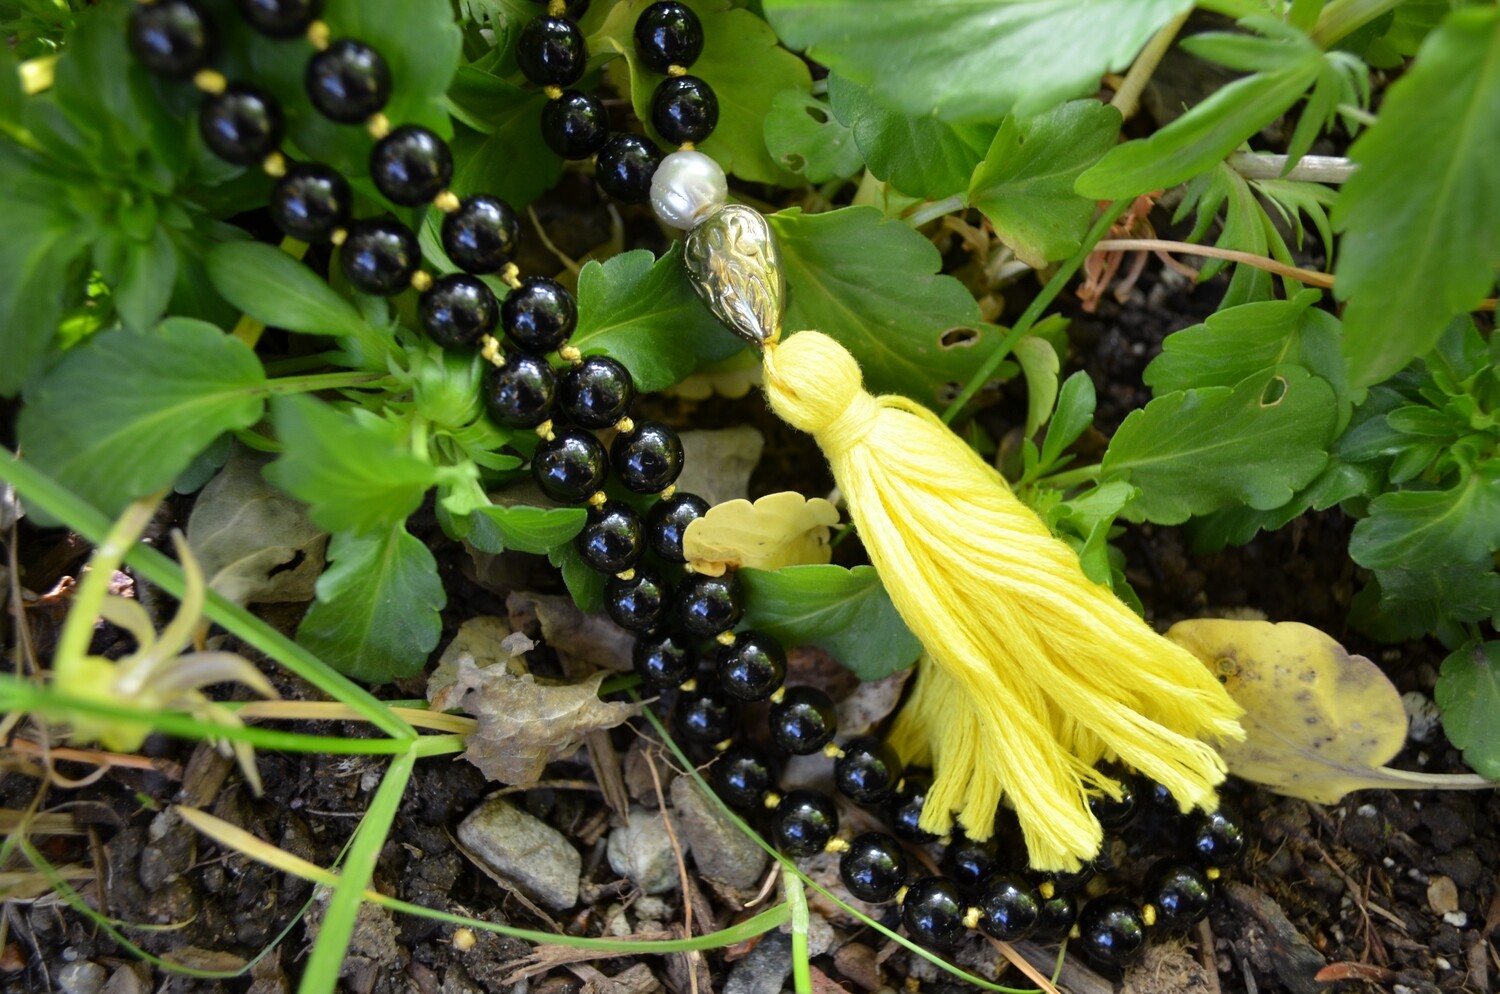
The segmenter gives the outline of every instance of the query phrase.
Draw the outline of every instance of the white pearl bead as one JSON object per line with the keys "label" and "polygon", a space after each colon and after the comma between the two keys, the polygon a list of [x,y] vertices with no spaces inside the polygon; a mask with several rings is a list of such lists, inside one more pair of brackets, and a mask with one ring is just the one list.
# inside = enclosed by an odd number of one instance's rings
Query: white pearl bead
{"label": "white pearl bead", "polygon": [[701,152],[693,150],[670,153],[662,160],[652,177],[651,202],[656,215],[667,225],[682,230],[691,229],[699,220],[726,203],[728,193],[725,173],[715,160]]}

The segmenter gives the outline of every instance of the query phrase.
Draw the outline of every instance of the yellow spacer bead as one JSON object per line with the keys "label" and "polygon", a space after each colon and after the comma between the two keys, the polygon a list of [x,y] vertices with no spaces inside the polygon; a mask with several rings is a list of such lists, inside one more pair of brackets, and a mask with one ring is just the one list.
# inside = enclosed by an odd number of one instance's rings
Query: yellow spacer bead
{"label": "yellow spacer bead", "polygon": [[273,178],[281,178],[286,174],[287,166],[285,157],[278,151],[272,151],[262,160],[261,167],[264,173]]}
{"label": "yellow spacer bead", "polygon": [[627,416],[621,418],[614,426],[615,430],[623,434],[629,434],[634,430],[635,425],[632,419]]}
{"label": "yellow spacer bead", "polygon": [[679,685],[679,690],[689,693],[695,691],[698,687],[698,681],[694,678],[690,678]]}
{"label": "yellow spacer bead", "polygon": [[1154,926],[1157,921],[1157,908],[1151,903],[1142,904],[1141,911],[1141,917],[1144,924],[1149,927]]}
{"label": "yellow spacer bead", "polygon": [[221,73],[212,69],[201,69],[194,75],[192,81],[195,87],[203,92],[216,95],[224,92],[227,87],[227,78]]}
{"label": "yellow spacer bead", "polygon": [[549,0],[547,7],[548,15],[554,17],[561,17],[565,15],[567,11],[567,5],[566,0]]}
{"label": "yellow spacer bead", "polygon": [[769,701],[774,704],[778,704],[782,702],[786,695],[786,689],[784,684],[770,695]]}
{"label": "yellow spacer bead", "polygon": [[979,908],[975,907],[970,907],[966,909],[962,921],[965,927],[972,930],[977,928],[982,914]]}
{"label": "yellow spacer bead", "polygon": [[330,236],[330,242],[335,246],[341,246],[346,239],[348,233],[346,229],[340,228],[334,230]]}
{"label": "yellow spacer bead", "polygon": [[321,20],[315,20],[308,25],[306,32],[306,38],[315,49],[322,51],[328,48],[331,38],[331,31],[327,23]]}
{"label": "yellow spacer bead", "polygon": [[1204,872],[1207,879],[1211,880],[1218,880],[1222,875],[1222,871],[1217,867],[1207,867]]}
{"label": "yellow spacer bead", "polygon": [[596,508],[602,507],[606,503],[608,498],[604,491],[597,491],[587,499],[589,505]]}
{"label": "yellow spacer bead", "polygon": [[899,905],[903,903],[904,899],[908,892],[908,887],[902,885],[895,893],[894,898],[895,902]]}
{"label": "yellow spacer bead", "polygon": [[583,357],[581,352],[577,347],[570,345],[565,345],[558,349],[558,354],[561,359],[575,365],[581,363]]}
{"label": "yellow spacer bead", "polygon": [[520,271],[518,266],[513,261],[506,264],[499,274],[499,279],[512,289],[518,289],[522,286],[519,276]]}
{"label": "yellow spacer bead", "polygon": [[685,141],[679,147],[679,151],[694,151],[696,147],[695,143],[691,141]]}
{"label": "yellow spacer bead", "polygon": [[718,743],[714,744],[713,748],[717,752],[721,753],[725,752],[734,745],[733,739],[725,739]]}
{"label": "yellow spacer bead", "polygon": [[659,498],[663,500],[670,499],[676,492],[676,483],[668,485],[659,495]]}
{"label": "yellow spacer bead", "polygon": [[732,646],[735,641],[735,635],[732,631],[720,632],[714,639],[719,644],[726,647]]}
{"label": "yellow spacer bead", "polygon": [[779,806],[782,800],[781,795],[773,791],[768,791],[763,798],[763,806],[769,810],[773,810]]}
{"label": "yellow spacer bead", "polygon": [[845,839],[834,837],[829,840],[824,847],[824,851],[830,853],[841,853],[847,851],[850,847],[850,843]]}
{"label": "yellow spacer bead", "polygon": [[451,213],[457,211],[461,205],[459,198],[450,190],[443,190],[433,199],[432,203],[435,208],[445,213]]}
{"label": "yellow spacer bead", "polygon": [[377,112],[367,120],[366,125],[369,134],[377,140],[387,137],[391,130],[391,123],[384,113]]}
{"label": "yellow spacer bead", "polygon": [[506,364],[499,340],[492,335],[484,335],[480,341],[481,347],[480,351],[483,359],[498,367],[502,367]]}
{"label": "yellow spacer bead", "polygon": [[534,430],[537,435],[545,441],[552,441],[555,436],[553,430],[553,422],[549,419],[536,426]]}
{"label": "yellow spacer bead", "polygon": [[688,74],[688,69],[680,65],[673,64],[668,66],[667,75],[671,77],[681,77]]}
{"label": "yellow spacer bead", "polygon": [[615,574],[616,578],[622,581],[628,581],[634,579],[636,572],[633,568]]}
{"label": "yellow spacer bead", "polygon": [[1044,881],[1037,886],[1038,894],[1045,900],[1050,900],[1056,895],[1055,887],[1052,881]]}
{"label": "yellow spacer bead", "polygon": [[822,753],[827,759],[836,760],[841,758],[846,754],[839,746],[834,743],[830,743],[822,748]]}
{"label": "yellow spacer bead", "polygon": [[560,99],[564,91],[559,87],[555,85],[548,85],[543,88],[544,93],[548,99],[554,101]]}
{"label": "yellow spacer bead", "polygon": [[433,282],[431,275],[424,271],[419,270],[414,272],[411,278],[410,285],[419,292],[424,292],[432,286]]}

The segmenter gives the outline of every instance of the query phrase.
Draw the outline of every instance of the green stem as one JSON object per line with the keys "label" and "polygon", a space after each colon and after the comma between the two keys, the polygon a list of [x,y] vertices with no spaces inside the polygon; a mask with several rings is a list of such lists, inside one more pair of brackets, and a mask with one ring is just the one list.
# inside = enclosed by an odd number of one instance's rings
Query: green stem
{"label": "green stem", "polygon": [[1179,31],[1191,13],[1191,8],[1173,19],[1156,32],[1131,66],[1110,103],[1117,109],[1124,120],[1129,120],[1138,110],[1140,98],[1147,84],[1174,41]]}
{"label": "green stem", "polygon": [[1128,198],[1114,202],[1098,217],[1087,233],[1079,250],[1061,265],[968,382],[958,396],[943,412],[942,420],[949,424],[969,401],[993,375],[1018,341],[1033,327],[1046,308],[1061,291],[1091,253],[1098,242],[1132,203]]}
{"label": "green stem", "polygon": [[67,686],[76,673],[76,667],[87,655],[97,621],[111,581],[126,555],[144,531],[161,499],[159,494],[130,504],[96,547],[83,578],[76,590],[54,653],[53,674],[57,684]]}
{"label": "green stem", "polygon": [[1079,484],[1097,482],[1100,476],[1101,468],[1100,464],[1092,464],[1040,478],[1035,482],[1060,490]]}
{"label": "green stem", "polygon": [[361,372],[336,372],[283,377],[269,380],[264,389],[269,395],[282,395],[372,386],[390,378],[384,373],[365,371]]}
{"label": "green stem", "polygon": [[1340,40],[1363,26],[1397,7],[1404,0],[1332,0],[1323,9],[1311,33],[1311,39],[1322,48],[1329,49]]}
{"label": "green stem", "polygon": [[783,874],[783,886],[791,914],[791,927],[794,991],[798,994],[812,994],[808,933],[810,922],[810,916],[804,889],[800,878],[793,874]]}
{"label": "green stem", "polygon": [[918,228],[931,221],[948,214],[964,209],[967,205],[964,196],[956,194],[943,199],[927,202],[919,206],[910,214],[902,219],[913,228]]}
{"label": "green stem", "polygon": [[1245,17],[1268,14],[1265,6],[1252,0],[1197,0],[1196,6],[1200,9],[1221,14],[1237,20]]}

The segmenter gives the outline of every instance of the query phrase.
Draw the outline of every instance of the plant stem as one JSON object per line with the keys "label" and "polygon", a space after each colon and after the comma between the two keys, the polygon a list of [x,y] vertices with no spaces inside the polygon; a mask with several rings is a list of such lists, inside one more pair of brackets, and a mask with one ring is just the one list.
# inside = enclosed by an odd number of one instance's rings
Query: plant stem
{"label": "plant stem", "polygon": [[786,900],[791,912],[792,961],[793,967],[794,991],[798,994],[812,994],[808,935],[810,916],[802,881],[796,875],[783,874],[782,878]]}
{"label": "plant stem", "polygon": [[942,199],[923,203],[902,219],[913,228],[918,228],[927,223],[943,216],[963,209],[967,206],[964,196],[957,194]]}
{"label": "plant stem", "polygon": [[265,388],[266,393],[273,396],[341,389],[375,384],[388,378],[388,374],[368,371],[354,372],[350,371],[303,375],[277,378],[268,381]]}
{"label": "plant stem", "polygon": [[1099,464],[1093,464],[1040,478],[1035,482],[1060,490],[1079,484],[1096,482],[1100,477],[1101,468]]}
{"label": "plant stem", "polygon": [[1137,57],[1110,103],[1119,111],[1123,120],[1129,120],[1138,111],[1140,98],[1147,84],[1174,41],[1179,31],[1191,13],[1191,7],[1160,28]]}
{"label": "plant stem", "polygon": [[1403,0],[1332,0],[1323,9],[1311,33],[1311,39],[1322,48],[1327,49],[1354,31],[1398,6]]}
{"label": "plant stem", "polygon": [[1229,158],[1226,163],[1245,179],[1277,179],[1340,184],[1348,180],[1355,170],[1356,164],[1348,158],[1329,156],[1304,155],[1290,171],[1284,175],[1288,156],[1282,155],[1235,152]]}
{"label": "plant stem", "polygon": [[1095,249],[1102,251],[1149,251],[1174,252],[1223,259],[1252,266],[1275,274],[1325,289],[1331,289],[1334,285],[1334,279],[1332,275],[1288,265],[1281,262],[1251,253],[1183,242],[1157,239],[1111,239],[1098,242]]}
{"label": "plant stem", "polygon": [[93,632],[112,579],[126,555],[144,531],[165,491],[130,504],[95,549],[85,573],[75,592],[54,652],[53,667],[54,680],[57,685],[66,687],[78,664],[87,655]]}

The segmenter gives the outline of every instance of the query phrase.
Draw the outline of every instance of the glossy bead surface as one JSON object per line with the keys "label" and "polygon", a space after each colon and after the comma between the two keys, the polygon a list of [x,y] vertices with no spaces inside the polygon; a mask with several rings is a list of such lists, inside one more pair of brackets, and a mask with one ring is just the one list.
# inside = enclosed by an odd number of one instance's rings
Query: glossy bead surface
{"label": "glossy bead surface", "polygon": [[556,383],[553,369],[544,358],[522,354],[508,355],[504,366],[490,368],[486,374],[483,395],[485,406],[493,420],[506,427],[532,428],[551,417],[556,393]]}
{"label": "glossy bead surface", "polygon": [[1136,784],[1133,777],[1122,775],[1117,771],[1109,771],[1119,784],[1121,792],[1120,799],[1113,799],[1101,793],[1090,793],[1088,802],[1090,810],[1104,828],[1120,828],[1130,823],[1134,817],[1139,803]]}
{"label": "glossy bead surface", "polygon": [[135,3],[127,28],[128,45],[135,56],[149,71],[172,78],[186,78],[206,67],[213,57],[216,39],[212,23],[198,5],[187,0],[161,0],[151,4]]}
{"label": "glossy bead surface", "polygon": [[283,39],[295,37],[304,33],[309,25],[322,13],[323,0],[238,0],[238,6],[243,17],[254,30],[269,37]]}
{"label": "glossy bead surface", "polygon": [[284,123],[280,106],[268,92],[249,84],[235,83],[229,85],[223,92],[206,96],[199,107],[199,130],[205,144],[219,158],[236,165],[252,165],[260,162],[279,145],[284,133]]}
{"label": "glossy bead surface", "polygon": [[337,171],[318,163],[295,163],[273,186],[269,206],[273,221],[284,234],[311,244],[328,243],[336,230],[348,226],[353,196],[349,185]]}
{"label": "glossy bead surface", "polygon": [[519,223],[514,211],[506,201],[487,195],[475,195],[463,198],[458,209],[444,216],[441,228],[441,241],[445,252],[454,265],[468,272],[481,274],[494,272],[502,268],[514,254],[519,236]]}
{"label": "glossy bead surface", "polygon": [[682,444],[675,431],[660,422],[645,421],[637,423],[633,432],[617,434],[611,446],[611,455],[619,481],[626,488],[636,493],[649,494],[659,492],[675,482],[682,470],[684,455]]}
{"label": "glossy bead surface", "polygon": [[543,277],[528,277],[506,297],[502,305],[501,319],[507,338],[522,351],[541,354],[553,351],[565,343],[576,325],[577,309],[573,295],[557,281]]}
{"label": "glossy bead surface", "polygon": [[714,688],[701,688],[691,692],[685,692],[679,699],[676,715],[676,725],[684,737],[706,744],[717,744],[730,738],[736,730],[738,722],[738,713],[733,701]]}
{"label": "glossy bead surface", "polygon": [[1090,958],[1100,964],[1118,968],[1127,965],[1143,948],[1146,940],[1144,923],[1136,906],[1128,900],[1114,895],[1092,899],[1082,910],[1077,923],[1080,935],[1075,944]]}
{"label": "glossy bead surface", "polygon": [[639,559],[643,548],[642,524],[639,517],[631,507],[619,501],[613,500],[596,509],[590,509],[587,523],[574,541],[582,560],[593,570],[604,573],[617,573],[632,568]]}
{"label": "glossy bead surface", "polygon": [[694,675],[698,666],[698,654],[691,641],[677,634],[666,633],[657,635],[642,635],[635,642],[632,659],[634,672],[649,686],[658,690],[678,687]]}
{"label": "glossy bead surface", "polygon": [[678,589],[676,605],[676,618],[682,628],[693,635],[708,638],[733,629],[743,614],[744,607],[742,590],[734,573],[730,572],[718,577],[693,573],[683,580]]}
{"label": "glossy bead surface", "polygon": [[517,42],[516,54],[519,66],[526,78],[537,85],[567,87],[577,82],[584,75],[587,59],[587,49],[583,33],[573,22],[563,17],[541,16],[530,21],[523,27]]}
{"label": "glossy bead surface", "polygon": [[680,492],[659,501],[648,511],[646,519],[646,535],[648,544],[657,555],[670,562],[684,562],[683,541],[687,526],[707,513],[710,505],[702,498],[691,493]]}
{"label": "glossy bead surface", "polygon": [[492,332],[497,325],[499,305],[489,287],[477,278],[466,274],[448,274],[435,280],[431,287],[422,293],[419,308],[421,324],[427,335],[444,348],[461,349],[474,347],[481,337]]}
{"label": "glossy bead surface", "polygon": [[446,188],[453,174],[453,161],[448,145],[432,131],[416,125],[404,125],[395,129],[377,142],[372,150],[370,164],[372,180],[383,195],[398,205],[412,206],[429,201]]}
{"label": "glossy bead surface", "polygon": [[318,111],[334,122],[348,124],[360,123],[381,110],[389,98],[391,83],[389,68],[383,57],[370,46],[351,39],[339,39],[311,57],[308,63],[304,79],[309,98]]}
{"label": "glossy bead surface", "polygon": [[1205,865],[1219,867],[1232,866],[1242,857],[1245,847],[1245,839],[1239,816],[1222,805],[1213,813],[1196,812],[1190,817],[1189,828],[1190,833],[1189,848],[1194,857]]}
{"label": "glossy bead surface", "polygon": [[652,179],[662,157],[654,144],[639,136],[622,132],[609,138],[600,150],[596,159],[595,178],[599,185],[609,196],[626,203],[644,203],[650,199]]}
{"label": "glossy bead surface", "polygon": [[608,470],[608,460],[602,443],[589,432],[575,427],[565,427],[556,431],[553,439],[539,444],[532,458],[532,472],[536,483],[549,498],[562,504],[582,504],[603,486]]}
{"label": "glossy bead surface", "polygon": [[846,743],[842,747],[843,755],[837,759],[834,770],[834,781],[841,793],[860,804],[869,805],[883,804],[893,798],[895,786],[902,776],[902,765],[894,749],[881,739],[870,736],[860,736]]}
{"label": "glossy bead surface", "polygon": [[920,774],[909,774],[904,777],[891,804],[891,823],[894,834],[904,841],[915,844],[924,844],[935,840],[937,836],[920,828],[919,823],[931,783],[930,777]]}
{"label": "glossy bead surface", "polygon": [[711,135],[718,121],[719,109],[716,95],[706,82],[696,76],[686,75],[666,79],[659,83],[653,95],[650,112],[651,122],[659,134],[670,144],[697,143],[704,141]]}
{"label": "glossy bead surface", "polygon": [[1078,919],[1078,902],[1072,894],[1057,893],[1040,901],[1038,921],[1031,937],[1035,942],[1059,942],[1067,937]]}
{"label": "glossy bead surface", "polygon": [[839,869],[841,880],[852,895],[866,902],[880,903],[892,900],[905,881],[908,865],[906,854],[898,840],[882,832],[869,832],[854,838],[840,857]]}
{"label": "glossy bead surface", "polygon": [[713,779],[718,794],[727,802],[736,807],[753,810],[760,807],[764,796],[774,783],[774,772],[768,759],[757,750],[748,746],[735,746],[725,752],[713,766]]}
{"label": "glossy bead surface", "polygon": [[593,354],[563,372],[560,385],[560,401],[563,412],[571,422],[590,428],[605,428],[615,424],[628,413],[635,396],[633,380],[627,368],[615,359]]}
{"label": "glossy bead surface", "polygon": [[815,688],[805,686],[789,688],[782,700],[771,707],[769,717],[770,735],[775,744],[784,751],[797,755],[807,755],[817,752],[832,740],[836,732],[836,719],[833,704],[827,694]]}
{"label": "glossy bead surface", "polygon": [[1085,862],[1075,871],[1052,871],[1043,875],[1044,879],[1051,884],[1055,893],[1075,893],[1081,890],[1096,874],[1093,864]]}
{"label": "glossy bead surface", "polygon": [[406,290],[422,259],[416,235],[407,226],[391,217],[358,220],[349,226],[347,236],[340,248],[341,271],[352,286],[367,294],[387,296]]}
{"label": "glossy bead surface", "polygon": [[540,128],[544,142],[559,156],[568,160],[586,159],[601,150],[608,139],[608,115],[601,101],[579,91],[568,90],[555,100],[549,100],[543,109]]}
{"label": "glossy bead surface", "polygon": [[979,841],[969,838],[966,834],[958,833],[946,848],[942,863],[944,873],[951,877],[958,886],[966,892],[976,890],[985,878],[996,869],[999,861],[999,848],[996,838]]}
{"label": "glossy bead surface", "polygon": [[779,688],[784,680],[786,668],[786,655],[779,642],[765,633],[754,631],[737,633],[732,645],[718,656],[717,670],[721,684],[727,693],[741,700],[749,702],[766,700]]}
{"label": "glossy bead surface", "polygon": [[787,855],[800,858],[822,852],[838,830],[838,817],[835,805],[831,798],[815,790],[799,789],[785,795],[775,810],[772,820],[773,843]]}
{"label": "glossy bead surface", "polygon": [[662,159],[651,179],[650,200],[654,211],[662,222],[674,228],[688,230],[701,219],[725,204],[728,197],[727,179],[723,170],[714,159],[698,150],[673,152]]}
{"label": "glossy bead surface", "polygon": [[966,908],[958,887],[949,879],[942,877],[924,877],[911,884],[902,902],[902,921],[912,939],[925,946],[943,948],[953,946],[964,933],[963,920]]}
{"label": "glossy bead surface", "polygon": [[684,4],[667,0],[652,4],[641,12],[634,29],[634,40],[637,54],[641,62],[653,71],[665,74],[672,65],[689,68],[702,52],[704,38],[701,23],[695,13]]}
{"label": "glossy bead surface", "polygon": [[983,883],[976,904],[980,911],[980,928],[990,936],[1003,941],[1017,941],[1030,935],[1037,926],[1040,918],[1040,899],[1035,890],[1020,877],[1004,873],[988,876]]}
{"label": "glossy bead surface", "polygon": [[655,569],[644,565],[636,568],[629,580],[611,576],[606,583],[604,599],[607,612],[620,627],[637,632],[649,631],[656,628],[665,620],[672,596],[672,591],[666,580]]}
{"label": "glossy bead surface", "polygon": [[1207,916],[1212,898],[1211,884],[1203,871],[1190,864],[1165,861],[1153,867],[1146,876],[1142,899],[1155,906],[1157,924],[1170,929],[1185,929]]}

